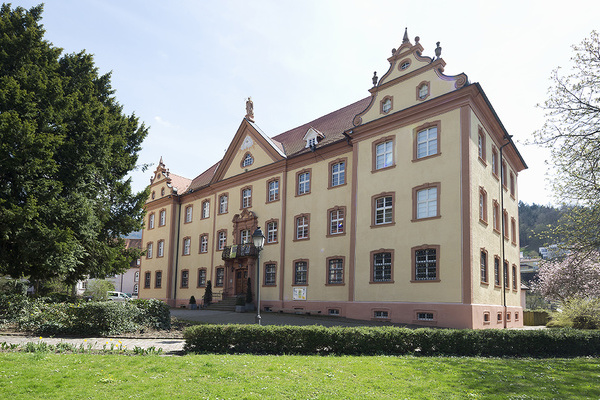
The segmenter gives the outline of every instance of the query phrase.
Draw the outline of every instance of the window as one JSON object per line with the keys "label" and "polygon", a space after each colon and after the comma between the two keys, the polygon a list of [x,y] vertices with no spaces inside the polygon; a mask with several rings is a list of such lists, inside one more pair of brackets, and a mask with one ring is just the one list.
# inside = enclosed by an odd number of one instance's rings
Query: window
{"label": "window", "polygon": [[155,226],[155,215],[156,214],[152,213],[149,215],[148,224],[148,229],[153,229]]}
{"label": "window", "polygon": [[500,285],[500,259],[496,256],[494,259],[494,285],[497,287],[501,286]]}
{"label": "window", "polygon": [[507,188],[507,175],[506,177],[507,171],[507,166],[505,161],[503,159],[502,164],[502,172],[501,170],[502,176],[502,184],[505,189]]}
{"label": "window", "polygon": [[478,154],[479,160],[483,162],[485,165],[486,161],[486,142],[485,137],[486,139],[485,133],[481,127],[480,126],[478,133]]}
{"label": "window", "polygon": [[509,238],[509,230],[508,225],[509,223],[508,214],[506,210],[503,210],[503,221],[502,219],[503,226],[503,230],[504,238],[508,240]]}
{"label": "window", "polygon": [[187,206],[185,209],[185,223],[189,223],[192,222],[192,210],[193,210],[192,206]]}
{"label": "window", "polygon": [[200,269],[198,269],[198,282],[197,286],[200,287],[205,287],[206,285],[206,281],[207,273],[206,269],[202,268]]}
{"label": "window", "polygon": [[416,159],[420,159],[438,154],[438,126],[432,126],[423,129],[417,132],[416,137]]}
{"label": "window", "polygon": [[202,219],[205,219],[210,217],[210,201],[208,200],[206,200],[202,202]]}
{"label": "window", "polygon": [[372,252],[372,282],[392,282],[392,252],[381,251],[383,252]]}
{"label": "window", "polygon": [[340,314],[340,310],[338,309],[328,309],[328,315],[333,316],[339,316]]}
{"label": "window", "polygon": [[509,269],[509,265],[508,261],[504,261],[503,266],[503,271],[504,285],[505,289],[508,289],[510,284]]}
{"label": "window", "polygon": [[164,226],[166,223],[166,210],[161,210],[159,216],[159,226]]}
{"label": "window", "polygon": [[487,224],[487,192],[481,187],[480,186],[479,197],[479,220]]}
{"label": "window", "polygon": [[298,196],[310,193],[310,171],[302,171],[297,174],[297,194]]}
{"label": "window", "polygon": [[480,253],[480,279],[481,283],[488,283],[488,258],[487,253],[485,250],[481,250]]}
{"label": "window", "polygon": [[164,186],[162,189],[161,187],[161,196],[164,196],[165,192]]}
{"label": "window", "polygon": [[267,196],[268,202],[273,202],[279,200],[279,179],[275,179],[268,182],[268,191]]}
{"label": "window", "polygon": [[251,242],[250,237],[250,230],[241,230],[240,233],[240,244],[246,244]]}
{"label": "window", "polygon": [[277,243],[278,239],[278,225],[277,221],[269,221],[271,222],[267,222],[266,227],[267,225],[267,235],[266,242],[269,243]]}
{"label": "window", "polygon": [[405,70],[409,67],[411,63],[410,60],[406,59],[408,60],[404,60],[400,63],[399,64],[399,70]]}
{"label": "window", "polygon": [[340,284],[344,284],[344,260],[341,258],[332,258],[328,260],[328,267],[327,284],[333,285]]}
{"label": "window", "polygon": [[483,316],[484,322],[484,324],[489,324],[490,322],[490,313],[488,312],[484,312]]}
{"label": "window", "polygon": [[204,234],[200,236],[200,244],[199,249],[200,247],[200,253],[207,253],[208,251],[208,235],[206,234]]}
{"label": "window", "polygon": [[301,215],[296,217],[296,240],[301,240],[310,238],[309,237],[309,216],[307,215]]}
{"label": "window", "polygon": [[227,235],[226,231],[219,231],[218,234],[218,250],[222,250],[224,249],[226,245]]}
{"label": "window", "polygon": [[342,161],[336,161],[330,164],[330,188],[343,185],[346,183],[345,178],[346,160]]}
{"label": "window", "polygon": [[155,288],[161,288],[162,286],[162,271],[156,271],[155,274]]}
{"label": "window", "polygon": [[512,171],[510,171],[510,194],[513,199],[515,196],[515,177]]}
{"label": "window", "polygon": [[375,144],[375,170],[387,168],[393,166],[394,162],[393,156],[394,144],[393,140],[388,140],[381,143]]}
{"label": "window", "polygon": [[242,201],[241,208],[248,208],[252,206],[252,191],[251,187],[246,187],[248,188],[243,188],[241,191],[241,195]]}
{"label": "window", "polygon": [[224,214],[228,212],[228,195],[226,194],[224,194],[219,197],[219,214]]}
{"label": "window", "polygon": [[153,191],[151,195],[151,197],[154,201],[155,197],[155,191]]}
{"label": "window", "polygon": [[294,285],[307,285],[308,281],[307,279],[308,271],[308,265],[307,261],[297,261],[294,265]]}
{"label": "window", "polygon": [[439,216],[439,204],[438,199],[439,193],[438,189],[439,183],[434,184],[429,184],[423,185],[414,189],[416,193],[416,208],[414,218],[419,219],[431,218]]}
{"label": "window", "polygon": [[417,100],[423,100],[427,98],[429,96],[430,92],[429,82],[423,82],[417,86]]}
{"label": "window", "polygon": [[158,241],[157,257],[163,257],[164,255],[164,240],[162,240]]}
{"label": "window", "polygon": [[439,280],[437,263],[438,255],[438,248],[419,248],[414,250],[414,281],[435,281]]}
{"label": "window", "polygon": [[516,222],[515,218],[511,217],[511,241],[513,245],[516,245],[517,243],[517,237]]}
{"label": "window", "polygon": [[147,259],[151,259],[153,256],[153,243],[149,243],[147,244],[146,257]]}
{"label": "window", "polygon": [[492,172],[495,177],[498,178],[499,174],[498,173],[498,152],[496,148],[494,147],[493,146],[492,153]]}
{"label": "window", "polygon": [[374,312],[374,318],[379,319],[389,319],[389,313],[388,311],[376,310]]}
{"label": "window", "polygon": [[495,199],[493,202],[493,228],[496,232],[500,232],[500,222],[499,205],[498,203]]}
{"label": "window", "polygon": [[249,153],[247,153],[243,159],[242,163],[242,167],[246,167],[252,165],[254,160],[252,155]]}
{"label": "window", "polygon": [[133,293],[134,295],[138,295],[139,291],[139,284],[135,283],[133,289]]}
{"label": "window", "polygon": [[265,273],[264,284],[266,286],[275,286],[276,284],[276,264],[270,263],[269,264],[265,264],[265,268],[264,269]]}
{"label": "window", "polygon": [[345,211],[345,207],[337,207],[329,211],[329,230],[328,235],[335,235],[344,234]]}
{"label": "window", "polygon": [[225,270],[223,267],[220,267],[216,269],[216,277],[215,286],[218,287],[223,287],[224,282],[224,278]]}
{"label": "window", "polygon": [[183,255],[190,255],[191,245],[191,238],[189,237],[187,237],[183,239]]}
{"label": "window", "polygon": [[387,96],[383,98],[380,104],[381,108],[381,113],[386,114],[390,112],[392,110],[393,106],[393,99],[391,96]]}
{"label": "window", "polygon": [[501,323],[503,319],[502,314],[503,313],[499,312],[497,314],[497,323]]}
{"label": "window", "polygon": [[138,272],[137,270],[134,275],[134,282],[139,282],[140,274],[139,270]]}
{"label": "window", "polygon": [[151,274],[150,272],[146,272],[145,274],[144,281],[144,287],[145,289],[149,289],[151,286]]}
{"label": "window", "polygon": [[307,146],[305,147],[312,147],[316,146],[317,142],[317,138],[315,137],[310,137],[307,142]]}
{"label": "window", "polygon": [[373,221],[375,226],[379,225],[392,224],[394,220],[393,207],[393,202],[394,196],[391,194],[374,198],[374,217]]}
{"label": "window", "polygon": [[417,320],[426,321],[433,321],[434,319],[434,313],[430,312],[418,312],[417,315]]}
{"label": "window", "polygon": [[517,266],[513,264],[512,267],[512,288],[513,290],[517,290]]}
{"label": "window", "polygon": [[187,270],[182,270],[181,273],[181,287],[184,288],[188,288],[189,284],[189,271]]}

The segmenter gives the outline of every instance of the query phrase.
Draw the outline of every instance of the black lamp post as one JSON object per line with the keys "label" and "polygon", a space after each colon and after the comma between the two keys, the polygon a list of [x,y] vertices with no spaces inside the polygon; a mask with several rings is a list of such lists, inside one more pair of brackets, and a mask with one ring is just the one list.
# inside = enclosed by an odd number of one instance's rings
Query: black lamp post
{"label": "black lamp post", "polygon": [[257,227],[252,236],[254,246],[257,250],[256,271],[256,282],[257,304],[257,314],[255,318],[255,323],[261,326],[260,303],[260,288],[261,284],[260,275],[260,253],[262,250],[264,245],[265,237],[260,227]]}

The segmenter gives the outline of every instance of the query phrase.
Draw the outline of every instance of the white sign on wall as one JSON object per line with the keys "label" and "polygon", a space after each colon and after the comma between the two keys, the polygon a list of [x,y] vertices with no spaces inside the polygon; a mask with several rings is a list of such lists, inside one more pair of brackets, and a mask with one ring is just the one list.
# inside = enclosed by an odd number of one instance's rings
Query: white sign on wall
{"label": "white sign on wall", "polygon": [[307,288],[305,287],[294,287],[293,290],[293,300],[306,300],[306,292]]}

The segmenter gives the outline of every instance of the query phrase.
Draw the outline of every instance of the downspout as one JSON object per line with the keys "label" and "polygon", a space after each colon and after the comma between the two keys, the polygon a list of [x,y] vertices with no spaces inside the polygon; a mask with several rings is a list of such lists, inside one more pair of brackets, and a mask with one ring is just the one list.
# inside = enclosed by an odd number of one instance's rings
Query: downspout
{"label": "downspout", "polygon": [[174,284],[173,297],[175,308],[177,305],[176,301],[177,297],[177,290],[178,270],[179,248],[180,235],[181,215],[181,198],[177,195],[178,210],[177,231],[177,235],[175,248],[176,252],[175,257],[175,263]]}
{"label": "downspout", "polygon": [[508,266],[506,266],[505,253],[505,227],[504,198],[504,190],[503,186],[505,177],[505,173],[503,157],[503,148],[511,143],[510,140],[510,136],[505,136],[504,139],[509,141],[500,147],[499,154],[500,152],[500,171],[501,169],[500,186],[501,209],[500,211],[502,216],[501,221],[502,226],[501,230],[502,256],[502,285],[501,289],[503,294],[502,299],[504,311],[503,314],[503,326],[505,330],[507,327],[507,322],[506,318],[507,314],[506,291],[506,280],[508,272]]}

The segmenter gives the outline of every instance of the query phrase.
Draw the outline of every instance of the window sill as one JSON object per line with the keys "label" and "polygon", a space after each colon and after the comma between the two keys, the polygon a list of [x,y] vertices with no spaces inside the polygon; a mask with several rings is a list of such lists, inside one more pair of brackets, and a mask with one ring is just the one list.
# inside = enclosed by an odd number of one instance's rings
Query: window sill
{"label": "window sill", "polygon": [[308,238],[299,238],[299,239],[297,238],[293,239],[293,242],[299,242],[306,241],[310,240],[310,237],[306,237]]}
{"label": "window sill", "polygon": [[309,286],[308,283],[293,283],[292,286],[295,287],[305,287]]}
{"label": "window sill", "polygon": [[418,162],[429,159],[437,157],[442,155],[442,153],[440,152],[438,153],[426,156],[419,158],[414,158],[412,161],[413,163]]}
{"label": "window sill", "polygon": [[421,218],[414,218],[410,221],[413,222],[417,222],[431,220],[440,219],[441,217],[441,215],[436,216]]}
{"label": "window sill", "polygon": [[333,286],[333,287],[337,286],[341,287],[345,286],[345,283],[326,283],[325,286]]}
{"label": "window sill", "polygon": [[369,226],[372,228],[377,228],[390,226],[394,226],[395,224],[395,222],[389,222],[391,223],[380,224],[376,224]]}
{"label": "window sill", "polygon": [[415,280],[413,279],[409,281],[412,283],[430,283],[441,282],[441,280],[440,279],[430,280]]}
{"label": "window sill", "polygon": [[345,230],[344,232],[332,234],[330,233],[326,235],[327,238],[336,237],[341,237],[346,235],[346,234]]}
{"label": "window sill", "polygon": [[388,170],[393,169],[396,167],[396,164],[394,164],[392,165],[387,167],[383,167],[378,169],[372,169],[371,174],[376,173]]}
{"label": "window sill", "polygon": [[489,287],[489,282],[485,281],[480,281],[480,285],[484,285],[488,287]]}
{"label": "window sill", "polygon": [[347,183],[342,183],[344,184],[340,184],[333,186],[328,186],[328,189],[334,189],[342,187],[347,186]]}
{"label": "window sill", "polygon": [[488,226],[488,222],[484,220],[480,219],[479,218],[479,223],[483,225],[485,225],[486,228]]}
{"label": "window sill", "polygon": [[487,162],[485,160],[478,156],[478,159],[481,164],[485,167],[487,167]]}
{"label": "window sill", "polygon": [[389,280],[391,281],[371,281],[368,283],[373,284],[393,284],[394,282],[394,280]]}

